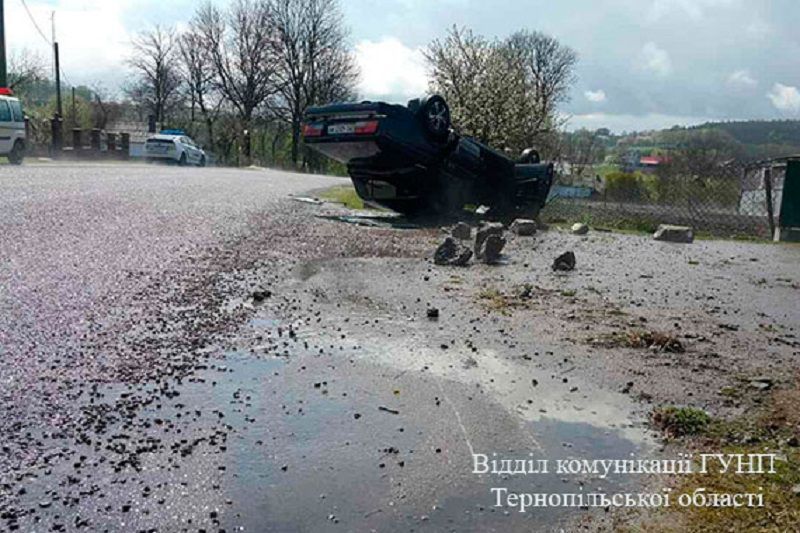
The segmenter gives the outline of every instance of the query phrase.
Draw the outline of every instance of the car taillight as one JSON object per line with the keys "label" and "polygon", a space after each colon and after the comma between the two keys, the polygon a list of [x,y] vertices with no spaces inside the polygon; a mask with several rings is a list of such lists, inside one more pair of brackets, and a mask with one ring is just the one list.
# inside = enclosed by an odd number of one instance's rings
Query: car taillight
{"label": "car taillight", "polygon": [[356,122],[354,130],[355,134],[374,134],[378,129],[379,121],[364,121],[362,122]]}
{"label": "car taillight", "polygon": [[305,124],[303,130],[303,137],[317,137],[322,135],[323,129],[323,124]]}

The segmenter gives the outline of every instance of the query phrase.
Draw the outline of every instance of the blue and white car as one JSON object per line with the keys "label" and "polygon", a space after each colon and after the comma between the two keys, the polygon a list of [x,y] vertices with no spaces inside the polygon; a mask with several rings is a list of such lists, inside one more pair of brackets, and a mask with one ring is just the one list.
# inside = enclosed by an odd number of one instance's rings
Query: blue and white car
{"label": "blue and white car", "polygon": [[144,155],[147,162],[163,161],[176,163],[182,166],[195,165],[202,167],[206,165],[207,159],[204,150],[181,130],[163,130],[159,134],[153,135],[146,140],[144,147]]}

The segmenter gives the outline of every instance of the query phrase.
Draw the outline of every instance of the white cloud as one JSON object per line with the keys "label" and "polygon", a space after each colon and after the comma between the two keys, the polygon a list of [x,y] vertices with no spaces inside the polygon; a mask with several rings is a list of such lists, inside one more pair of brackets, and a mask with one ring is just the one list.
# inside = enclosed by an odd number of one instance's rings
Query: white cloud
{"label": "white cloud", "polygon": [[601,103],[607,100],[606,93],[602,89],[594,91],[588,90],[584,92],[584,95],[587,100],[594,103]]}
{"label": "white cloud", "polygon": [[715,9],[733,4],[733,0],[654,0],[651,5],[647,13],[647,20],[650,22],[656,22],[669,15],[677,14],[684,14],[694,21],[702,20],[705,14],[707,8]]}
{"label": "white cloud", "polygon": [[361,79],[359,90],[363,97],[379,99],[383,97],[390,97],[408,99],[419,96],[427,90],[428,81],[422,49],[414,49],[406,46],[397,38],[387,36],[378,41],[363,40],[356,45],[356,56],[361,72]]}
{"label": "white cloud", "polygon": [[654,73],[659,76],[667,76],[672,70],[672,65],[670,57],[667,51],[659,47],[653,42],[648,42],[643,47],[640,56],[643,68]]}
{"label": "white cloud", "polygon": [[800,112],[800,92],[797,87],[784,85],[780,83],[775,83],[771,91],[767,95],[775,108],[781,111],[786,111],[796,113]]}
{"label": "white cloud", "polygon": [[[51,40],[51,15],[55,11],[56,28],[61,54],[61,68],[66,74],[68,81],[74,84],[91,83],[101,80],[108,80],[110,75],[120,80],[124,78],[124,73],[120,66],[130,53],[130,36],[123,23],[124,13],[130,6],[131,0],[112,1],[104,0],[59,0],[55,2],[42,0],[27,0],[31,15],[47,39]],[[26,49],[45,57],[52,66],[52,54],[49,43],[40,35],[20,2],[6,2],[6,38],[9,48],[16,50]]]}
{"label": "white cloud", "polygon": [[736,70],[729,76],[728,80],[729,84],[742,87],[750,88],[754,87],[758,85],[758,81],[752,77],[748,70]]}

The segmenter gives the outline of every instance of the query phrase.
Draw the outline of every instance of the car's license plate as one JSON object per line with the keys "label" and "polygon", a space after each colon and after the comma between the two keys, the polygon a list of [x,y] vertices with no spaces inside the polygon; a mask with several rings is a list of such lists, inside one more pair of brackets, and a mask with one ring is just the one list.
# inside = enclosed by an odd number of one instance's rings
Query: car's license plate
{"label": "car's license plate", "polygon": [[347,134],[353,134],[355,131],[355,125],[352,123],[345,123],[343,124],[335,124],[329,125],[327,129],[328,133],[332,135]]}

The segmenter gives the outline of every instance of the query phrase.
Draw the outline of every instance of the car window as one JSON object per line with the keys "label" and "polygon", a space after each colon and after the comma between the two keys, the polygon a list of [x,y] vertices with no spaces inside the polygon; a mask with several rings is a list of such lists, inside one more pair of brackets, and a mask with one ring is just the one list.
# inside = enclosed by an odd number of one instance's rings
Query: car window
{"label": "car window", "polygon": [[0,122],[11,122],[11,112],[9,107],[7,101],[3,100],[0,103]]}
{"label": "car window", "polygon": [[21,104],[18,100],[9,102],[11,108],[13,120],[16,122],[24,122],[24,115]]}

